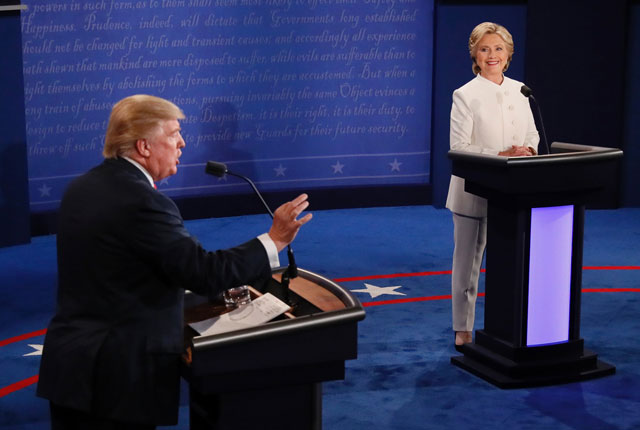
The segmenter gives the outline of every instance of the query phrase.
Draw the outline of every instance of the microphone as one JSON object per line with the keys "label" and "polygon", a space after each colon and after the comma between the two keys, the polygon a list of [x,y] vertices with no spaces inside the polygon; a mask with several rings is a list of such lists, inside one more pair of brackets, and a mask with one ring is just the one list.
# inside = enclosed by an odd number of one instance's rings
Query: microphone
{"label": "microphone", "polygon": [[[226,164],[214,161],[207,161],[205,169],[205,173],[218,177],[222,177],[226,174],[240,178],[246,181],[252,188],[273,220],[274,216],[272,211],[253,182],[248,177],[229,171]],[[287,253],[289,264],[287,268],[283,273],[281,283],[284,288],[285,300],[289,305],[289,286],[290,280],[296,278],[298,275],[298,270],[291,245],[287,245]]]}
{"label": "microphone", "polygon": [[207,174],[213,175],[217,177],[221,177],[225,175],[228,171],[227,166],[223,163],[221,163],[213,161],[208,161],[206,165],[206,169],[205,170]]}
{"label": "microphone", "polygon": [[273,220],[274,216],[273,213],[254,184],[249,178],[239,174],[229,171],[226,164],[218,162],[212,161],[208,161],[206,165],[205,172],[208,174],[218,177],[222,177],[226,174],[238,177],[244,180],[250,184],[256,194],[260,199],[267,211],[270,215]]}
{"label": "microphone", "polygon": [[541,111],[539,104],[533,95],[531,90],[527,85],[522,85],[521,89],[521,93],[526,97],[534,101],[537,108],[538,115],[540,120],[540,124],[542,131],[545,146],[548,154],[550,154],[550,151],[547,138]]}

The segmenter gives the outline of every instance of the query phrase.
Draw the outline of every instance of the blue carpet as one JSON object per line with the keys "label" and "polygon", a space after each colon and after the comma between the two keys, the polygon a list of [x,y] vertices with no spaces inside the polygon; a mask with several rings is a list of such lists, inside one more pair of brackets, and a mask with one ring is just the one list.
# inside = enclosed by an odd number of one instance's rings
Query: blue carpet
{"label": "blue carpet", "polygon": [[[640,429],[640,343],[635,334],[640,332],[640,246],[640,209],[587,211],[585,229],[583,289],[632,288],[636,292],[585,292],[582,297],[582,317],[581,332],[587,347],[618,368],[613,376],[585,382],[530,389],[501,390],[451,365],[453,335],[450,326],[450,301],[437,297],[450,294],[450,275],[427,273],[451,270],[452,224],[449,211],[424,206],[412,207],[357,209],[314,212],[314,220],[302,230],[294,245],[299,266],[340,281],[348,290],[362,290],[366,284],[395,288],[396,295],[371,296],[360,292],[353,293],[366,305],[367,318],[359,324],[359,359],[347,362],[346,380],[324,383],[323,424],[326,430],[391,429],[489,429],[500,428],[537,429]],[[48,403],[35,397],[35,385],[27,383],[37,374],[39,359],[37,349],[28,345],[42,345],[43,334],[16,341],[15,337],[44,330],[55,308],[55,236],[37,237],[28,245],[0,249],[0,429],[25,429],[42,430],[48,428]],[[270,222],[267,215],[191,221],[187,227],[209,248],[227,247],[263,232]],[[179,424],[166,429],[188,429],[187,395],[184,386]],[[419,302],[375,304],[405,298],[435,298]],[[375,275],[403,274],[425,272],[422,276],[381,278]],[[484,301],[478,299],[477,320],[481,329]],[[372,277],[367,280],[343,280],[354,277]],[[621,266],[635,266],[636,270],[621,270]]]}

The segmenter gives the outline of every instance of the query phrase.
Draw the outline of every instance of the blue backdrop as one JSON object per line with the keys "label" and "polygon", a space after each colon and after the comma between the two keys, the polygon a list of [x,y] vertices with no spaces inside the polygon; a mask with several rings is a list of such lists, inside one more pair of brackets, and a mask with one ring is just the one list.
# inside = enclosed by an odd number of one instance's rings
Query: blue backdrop
{"label": "blue backdrop", "polygon": [[183,132],[187,145],[178,174],[163,181],[159,187],[172,197],[245,192],[247,186],[229,178],[219,180],[204,175],[204,163],[210,159],[226,162],[231,170],[251,176],[264,191],[390,184],[424,184],[429,183],[433,30],[433,1],[417,0],[145,0],[98,0],[57,3],[37,0],[25,2],[30,8],[22,17],[28,157],[31,210],[37,212],[56,208],[68,181],[100,162],[104,135],[110,108],[116,101],[131,94],[146,93],[170,99],[184,110]]}

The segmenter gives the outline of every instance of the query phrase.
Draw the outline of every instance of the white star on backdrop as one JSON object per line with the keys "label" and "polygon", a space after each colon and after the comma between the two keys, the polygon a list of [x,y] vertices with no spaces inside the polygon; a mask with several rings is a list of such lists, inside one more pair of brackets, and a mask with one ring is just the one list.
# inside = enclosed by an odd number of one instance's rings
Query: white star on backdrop
{"label": "white star on backdrop", "polygon": [[52,188],[47,186],[44,182],[41,187],[37,189],[40,191],[40,197],[49,196],[50,196],[50,192]]}
{"label": "white star on backdrop", "polygon": [[366,293],[370,294],[371,298],[375,298],[382,295],[401,295],[403,296],[407,294],[395,291],[397,289],[403,286],[398,286],[380,287],[373,285],[365,283],[366,289],[352,290],[350,291],[355,292],[359,292]]}
{"label": "white star on backdrop", "polygon": [[169,183],[168,178],[164,178],[160,181],[160,185],[169,185]]}
{"label": "white star on backdrop", "polygon": [[343,173],[343,170],[342,170],[345,165],[340,163],[340,161],[337,161],[336,164],[330,166],[335,170],[333,172],[334,174],[339,173]]}
{"label": "white star on backdrop", "polygon": [[276,176],[285,176],[285,171],[287,168],[282,166],[282,164],[281,164],[276,168],[273,170],[276,172]]}
{"label": "white star on backdrop", "polygon": [[22,355],[24,356],[40,356],[42,355],[43,345],[37,344],[28,344],[28,346],[32,347],[35,351]]}
{"label": "white star on backdrop", "polygon": [[397,159],[394,159],[394,162],[389,164],[391,167],[391,171],[400,171],[400,165],[404,164],[402,162],[398,162]]}

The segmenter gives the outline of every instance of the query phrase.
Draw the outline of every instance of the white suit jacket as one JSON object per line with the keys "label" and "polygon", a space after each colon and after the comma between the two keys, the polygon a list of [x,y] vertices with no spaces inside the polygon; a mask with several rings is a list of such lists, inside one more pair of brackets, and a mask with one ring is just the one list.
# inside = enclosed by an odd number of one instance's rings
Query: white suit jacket
{"label": "white suit jacket", "polygon": [[[528,99],[520,93],[523,83],[504,77],[503,84],[499,85],[477,74],[476,78],[454,91],[450,122],[450,149],[495,155],[513,145],[533,147],[537,152],[539,138]],[[487,212],[487,200],[464,191],[464,179],[452,174],[446,205],[452,212],[473,217],[485,217]]]}

